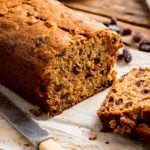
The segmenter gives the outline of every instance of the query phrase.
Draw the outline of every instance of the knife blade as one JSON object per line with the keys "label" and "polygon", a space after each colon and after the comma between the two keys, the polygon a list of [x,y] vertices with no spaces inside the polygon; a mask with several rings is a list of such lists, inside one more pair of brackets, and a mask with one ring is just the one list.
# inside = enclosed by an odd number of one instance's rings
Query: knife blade
{"label": "knife blade", "polygon": [[39,150],[63,150],[56,142],[52,140],[52,135],[49,134],[46,130],[42,128],[35,122],[26,114],[17,107],[10,99],[0,92],[0,114],[13,126],[25,137],[37,148],[39,148]]}

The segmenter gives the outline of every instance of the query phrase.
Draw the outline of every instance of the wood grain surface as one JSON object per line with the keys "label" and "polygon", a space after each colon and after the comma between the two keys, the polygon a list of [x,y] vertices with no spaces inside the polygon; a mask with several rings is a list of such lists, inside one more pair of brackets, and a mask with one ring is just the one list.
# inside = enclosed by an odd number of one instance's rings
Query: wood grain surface
{"label": "wood grain surface", "polygon": [[146,28],[150,28],[150,13],[148,8],[144,0],[62,0],[63,3],[69,7],[74,9],[86,12],[93,14],[99,15],[105,17],[109,17],[114,16],[120,21],[136,25],[141,26]]}

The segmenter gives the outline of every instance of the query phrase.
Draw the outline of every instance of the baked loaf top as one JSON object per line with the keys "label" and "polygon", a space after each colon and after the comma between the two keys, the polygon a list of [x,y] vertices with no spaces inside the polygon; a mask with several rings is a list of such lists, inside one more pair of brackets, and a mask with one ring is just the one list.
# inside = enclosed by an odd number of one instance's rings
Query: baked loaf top
{"label": "baked loaf top", "polygon": [[123,134],[132,136],[144,141],[150,143],[150,90],[150,68],[145,68],[147,69],[134,69],[132,70],[127,74],[123,76],[117,81],[113,85],[104,102],[101,107],[98,111],[98,115],[100,118],[102,122],[104,128],[109,129],[113,129],[115,133]]}

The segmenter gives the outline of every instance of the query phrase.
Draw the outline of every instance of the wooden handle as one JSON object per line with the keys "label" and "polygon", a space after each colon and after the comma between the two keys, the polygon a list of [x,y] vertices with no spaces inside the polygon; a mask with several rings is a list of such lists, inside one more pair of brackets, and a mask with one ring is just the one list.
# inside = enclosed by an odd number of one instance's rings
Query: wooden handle
{"label": "wooden handle", "polygon": [[52,139],[48,139],[44,141],[42,141],[39,145],[39,150],[62,150],[64,149],[53,140]]}

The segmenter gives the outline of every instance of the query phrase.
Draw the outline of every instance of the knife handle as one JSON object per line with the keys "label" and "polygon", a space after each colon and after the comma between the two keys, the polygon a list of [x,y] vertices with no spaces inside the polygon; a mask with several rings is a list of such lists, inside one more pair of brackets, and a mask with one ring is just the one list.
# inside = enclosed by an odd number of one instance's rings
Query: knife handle
{"label": "knife handle", "polygon": [[43,141],[39,144],[39,150],[62,150],[64,149],[53,140],[52,139],[48,139]]}

